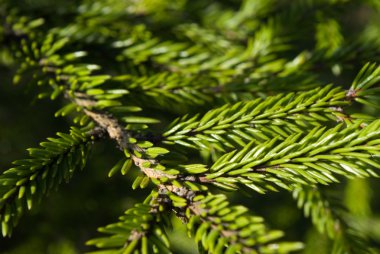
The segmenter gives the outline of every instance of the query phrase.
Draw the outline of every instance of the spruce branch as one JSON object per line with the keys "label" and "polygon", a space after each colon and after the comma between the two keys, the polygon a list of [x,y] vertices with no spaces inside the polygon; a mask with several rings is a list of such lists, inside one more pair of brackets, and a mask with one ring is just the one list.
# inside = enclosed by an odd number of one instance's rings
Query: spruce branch
{"label": "spruce branch", "polygon": [[251,215],[246,207],[240,206],[231,206],[224,195],[213,195],[209,193],[205,195],[200,194],[193,198],[193,202],[186,208],[186,218],[189,220],[187,226],[189,233],[206,253],[286,253],[298,250],[303,248],[302,243],[295,243],[277,242],[279,238],[283,235],[281,231],[275,230],[270,230],[263,224],[263,218]]}
{"label": "spruce branch", "polygon": [[58,138],[48,138],[48,141],[40,143],[40,148],[32,148],[28,149],[30,158],[21,160],[13,161],[14,167],[3,172],[0,176],[0,218],[2,226],[2,236],[10,236],[13,228],[17,224],[20,217],[26,209],[30,210],[34,204],[38,202],[53,189],[56,189],[62,181],[68,182],[76,170],[80,170],[84,168],[92,142],[102,136],[103,132],[99,129],[95,129],[89,132],[83,132],[75,128],[71,128],[70,134],[61,133],[57,133]]}
{"label": "spruce branch", "polygon": [[[109,177],[119,172],[125,176],[131,168],[138,168],[138,176],[133,180],[132,189],[152,187],[152,192],[144,202],[128,209],[118,222],[99,229],[108,236],[89,241],[88,244],[104,249],[96,253],[170,253],[168,240],[165,231],[170,226],[169,219],[173,213],[185,223],[198,244],[200,253],[285,253],[299,250],[303,244],[278,242],[281,232],[267,229],[262,218],[251,215],[246,207],[230,205],[225,196],[212,194],[214,185],[224,190],[245,192],[240,187],[247,187],[261,193],[281,189],[293,191],[307,217],[309,213],[320,232],[327,232],[334,242],[334,253],[366,252],[370,250],[340,214],[339,206],[323,195],[318,184],[330,185],[344,177],[352,178],[377,176],[379,167],[380,121],[368,114],[354,114],[363,104],[368,113],[372,107],[379,107],[380,67],[371,62],[363,67],[349,90],[332,85],[323,86],[328,79],[346,82],[343,74],[365,61],[374,60],[380,54],[377,45],[352,44],[344,27],[344,12],[354,6],[363,7],[367,5],[342,0],[274,1],[244,0],[239,8],[234,1],[131,1],[107,0],[102,2],[85,1],[62,16],[59,12],[66,11],[64,3],[56,12],[42,15],[49,20],[57,16],[71,19],[70,23],[49,22],[41,28],[43,20],[20,16],[8,7],[16,5],[8,0],[0,9],[1,20],[0,40],[20,63],[13,83],[27,83],[33,89],[38,87],[38,98],[64,98],[66,103],[55,116],[73,116],[74,123],[86,127],[40,144],[41,148],[30,150],[31,159],[16,161],[17,166],[0,175],[0,219],[4,236],[9,234],[23,211],[61,182],[70,178],[74,170],[83,166],[93,139],[108,136],[124,154],[108,173]],[[192,115],[181,117],[165,128],[166,123],[180,114]],[[21,10],[31,16],[38,14],[38,8],[32,13],[22,6]],[[0,51],[0,63],[4,59]],[[150,125],[160,123],[156,128]]]}
{"label": "spruce branch", "polygon": [[352,100],[354,100],[366,105],[373,107],[379,108],[378,102],[380,98],[378,92],[380,89],[377,85],[380,83],[380,66],[375,63],[367,63],[360,71],[354,81],[350,89],[347,93],[347,96]]}
{"label": "spruce branch", "polygon": [[[164,144],[179,144],[187,147],[207,149],[211,146],[222,152],[227,148],[244,147],[248,142],[254,140],[257,145],[275,138],[284,139],[295,133],[305,133],[309,131],[315,126],[334,126],[338,122],[344,122],[347,126],[357,122],[362,122],[361,127],[373,121],[374,117],[361,114],[348,114],[344,112],[350,109],[351,101],[355,100],[365,105],[373,105],[378,107],[377,93],[378,89],[376,85],[379,79],[379,65],[367,63],[361,70],[348,91],[329,85],[322,88],[317,88],[309,92],[289,93],[285,95],[278,95],[246,102],[241,102],[211,110],[201,117],[197,115],[191,117],[185,116],[177,119],[169,125],[169,129],[162,135]],[[358,91],[358,83],[364,83],[368,85],[361,84],[362,90]]]}
{"label": "spruce branch", "polygon": [[89,109],[96,104],[96,100],[86,95],[78,93],[74,93],[74,95],[67,96],[78,106],[82,108],[83,112],[97,124],[101,128],[105,130],[110,138],[116,141],[120,149],[123,150],[127,158],[123,163],[119,163],[111,170],[112,174],[120,169],[126,171],[130,168],[130,159],[150,180],[158,180],[154,183],[160,184],[168,180],[172,180],[176,179],[180,181],[207,183],[212,181],[201,174],[207,170],[204,165],[200,164],[181,165],[177,165],[177,169],[166,169],[156,157],[168,153],[169,151],[161,147],[154,147],[153,144],[144,140],[139,143],[132,133],[127,130],[119,123],[118,119],[113,116],[108,112],[94,109]]}
{"label": "spruce branch", "polygon": [[163,210],[159,210],[159,206],[164,207],[153,200],[149,203],[137,204],[133,207],[127,210],[124,215],[119,218],[119,222],[99,228],[99,232],[111,235],[108,237],[97,238],[87,241],[87,245],[92,245],[106,250],[95,251],[89,253],[104,253],[105,251],[108,253],[122,253],[126,254],[138,252],[142,254],[155,253],[172,253],[169,248],[169,242],[165,232],[164,225],[170,225],[170,222]]}
{"label": "spruce branch", "polygon": [[231,148],[238,146],[245,146],[247,142],[254,140],[259,144],[277,137],[284,139],[292,134],[310,131],[313,127],[344,121],[350,125],[352,118],[343,112],[343,108],[349,106],[350,104],[346,97],[346,92],[340,88],[334,88],[330,85],[307,92],[281,94],[263,99],[258,99],[246,102],[241,102],[231,105],[225,105],[221,107],[210,111],[201,117],[197,116],[191,117],[186,116],[175,120],[163,135],[165,144],[177,144],[195,148],[204,147],[201,143],[206,141],[213,144],[217,144],[216,148],[223,151],[223,146],[228,146]]}
{"label": "spruce branch", "polygon": [[304,211],[305,216],[310,218],[317,229],[322,234],[327,234],[329,238],[333,240],[334,242],[331,252],[335,254],[348,253],[373,253],[371,250],[367,239],[349,225],[345,219],[345,215],[346,211],[342,209],[342,204],[336,199],[331,199],[322,192],[319,187],[314,186],[298,185],[293,191],[293,196],[297,201],[298,207]]}
{"label": "spruce branch", "polygon": [[[103,233],[112,234],[112,237],[104,237],[91,240],[86,244],[95,245],[99,248],[106,248],[112,253],[123,250],[125,254],[137,251],[141,253],[151,253],[146,251],[152,249],[153,253],[169,253],[167,240],[163,228],[157,229],[158,223],[152,223],[151,220],[167,221],[167,211],[173,210],[177,216],[187,223],[189,234],[193,236],[198,243],[200,250],[210,253],[288,253],[303,248],[302,243],[278,242],[278,238],[282,237],[282,232],[277,230],[270,230],[265,226],[261,217],[249,215],[247,208],[240,206],[229,207],[229,203],[224,195],[214,195],[201,192],[195,194],[190,192],[185,188],[176,188],[171,185],[162,185],[157,193],[152,193],[151,205],[138,205],[126,211],[126,216],[121,217],[119,223],[109,225],[98,230]],[[137,213],[140,219],[134,218]],[[141,240],[146,237],[145,242]]]}
{"label": "spruce branch", "polygon": [[[70,99],[78,106],[82,108],[85,114],[89,116],[96,124],[107,132],[109,137],[117,142],[120,149],[123,150],[127,158],[123,163],[119,163],[111,170],[113,175],[115,171],[122,170],[124,175],[130,167],[130,159],[150,180],[157,180],[156,183],[159,184],[168,180],[172,180],[176,179],[182,181],[204,183],[210,182],[211,181],[204,176],[202,176],[206,169],[203,164],[178,165],[176,169],[168,169],[167,171],[165,166],[161,164],[159,160],[154,157],[165,154],[169,151],[164,148],[158,147],[154,147],[152,143],[144,141],[138,142],[131,132],[127,131],[123,127],[115,117],[105,111],[90,109],[93,105],[96,105],[96,101],[90,97],[79,93],[75,93],[73,98],[70,94]],[[139,144],[144,144],[144,147],[143,147]],[[199,177],[195,175],[200,174]]]}
{"label": "spruce branch", "polygon": [[[81,98],[73,97],[72,99],[75,104],[83,108],[84,113],[96,123],[100,127],[107,131],[110,138],[115,140],[120,148],[120,149],[124,151],[127,156],[131,158],[136,166],[140,168],[142,172],[146,174],[149,178],[153,178],[158,179],[164,177],[171,179],[176,177],[174,175],[168,174],[158,169],[154,168],[160,165],[158,161],[151,158],[147,153],[147,149],[145,149],[136,144],[136,140],[132,137],[130,133],[125,130],[116,118],[109,114],[100,111],[90,110],[89,107],[95,105],[97,101],[91,100],[88,96],[85,100],[83,94]],[[143,159],[143,156],[148,157]],[[156,155],[160,154],[159,151]]]}
{"label": "spruce branch", "polygon": [[291,190],[294,183],[305,184],[326,184],[338,182],[337,176],[354,177],[361,177],[378,176],[377,171],[380,167],[378,159],[379,149],[380,121],[377,120],[360,129],[360,121],[345,128],[342,124],[330,129],[316,127],[306,135],[301,133],[293,135],[282,141],[276,138],[256,146],[253,141],[243,149],[228,153],[218,159],[211,167],[207,178],[217,181],[219,186],[229,189],[236,189],[238,182],[256,191],[263,192],[267,189],[275,189],[273,184],[283,188]]}
{"label": "spruce branch", "polygon": [[[121,148],[128,151],[132,160],[148,178],[159,179],[159,194],[164,194],[170,199],[169,203],[178,217],[184,220],[195,220],[201,216],[205,225],[218,221],[218,216],[212,216],[208,217],[203,214],[211,208],[204,209],[205,201],[201,203],[194,200],[199,200],[200,196],[196,194],[208,190],[202,186],[197,185],[196,181],[203,182],[211,182],[205,177],[196,178],[191,176],[173,175],[146,166],[143,164],[156,165],[158,161],[147,158],[142,158],[146,152],[137,145],[124,142],[130,139],[129,134],[122,130],[117,122],[117,120],[103,113],[98,113],[85,109],[85,113],[91,117],[99,126],[107,130],[111,138],[116,140]],[[231,226],[225,225],[226,229],[221,229],[215,224],[213,228],[212,238],[206,238],[211,241],[203,242],[201,249],[210,249],[208,253],[222,253],[226,250],[229,254],[235,252],[242,253],[274,253],[278,251],[285,253],[303,248],[301,244],[293,243],[267,244],[267,242],[278,238],[282,235],[277,232],[268,232],[263,230],[263,225],[259,225],[248,227],[250,223],[257,222],[254,217],[247,217],[238,227],[246,226],[247,233],[244,237],[240,237],[240,231],[235,229],[236,225],[230,222]],[[145,235],[136,231],[131,231],[128,239],[128,243],[125,247],[125,252],[130,254],[136,247],[141,237]],[[103,239],[95,239],[88,244],[97,244],[98,247],[105,247],[110,246],[106,241],[112,241],[112,237]],[[248,211],[240,207],[232,208],[223,214],[227,213],[231,216],[237,216]],[[207,228],[203,227],[201,233],[198,232],[195,240],[198,242],[201,236]],[[216,237],[220,232],[223,236],[223,241],[216,243]],[[193,173],[203,166],[192,167],[187,166]],[[256,240],[252,237],[253,231],[258,235]],[[213,207],[213,210],[219,210],[226,207]],[[164,178],[168,179],[166,183],[160,183]],[[226,220],[223,224],[229,223],[227,218],[222,218]],[[142,155],[137,157],[135,151]],[[120,245],[120,239],[115,245]],[[221,197],[225,203],[225,197]],[[227,242],[229,247],[225,248]]]}

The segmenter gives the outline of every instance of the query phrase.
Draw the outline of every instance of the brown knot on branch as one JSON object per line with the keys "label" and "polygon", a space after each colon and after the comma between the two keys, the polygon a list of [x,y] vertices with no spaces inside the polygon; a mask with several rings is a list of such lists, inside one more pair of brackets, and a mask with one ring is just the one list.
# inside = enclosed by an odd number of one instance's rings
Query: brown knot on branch
{"label": "brown knot on branch", "polygon": [[346,98],[351,101],[355,99],[358,95],[357,94],[359,90],[351,89],[349,89],[346,94]]}

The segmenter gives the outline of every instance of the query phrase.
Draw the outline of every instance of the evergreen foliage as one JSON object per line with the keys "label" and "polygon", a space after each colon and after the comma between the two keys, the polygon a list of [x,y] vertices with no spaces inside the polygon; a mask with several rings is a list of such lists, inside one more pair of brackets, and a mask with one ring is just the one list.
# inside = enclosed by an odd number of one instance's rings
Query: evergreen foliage
{"label": "evergreen foliage", "polygon": [[[23,214],[37,205],[63,181],[68,182],[92,160],[91,149],[110,138],[118,151],[118,163],[109,166],[108,177],[133,179],[130,185],[142,193],[139,202],[127,209],[118,222],[99,228],[100,236],[87,241],[92,253],[173,253],[170,232],[173,228],[172,216],[180,219],[201,253],[290,253],[309,249],[308,245],[273,227],[249,205],[235,205],[237,197],[246,200],[257,193],[269,198],[277,192],[294,197],[299,208],[321,234],[326,234],[331,242],[327,253],[379,253],[380,235],[370,236],[365,228],[357,225],[355,215],[349,215],[342,198],[332,197],[331,191],[350,193],[349,187],[357,179],[378,178],[380,166],[380,122],[377,111],[380,107],[380,42],[380,6],[377,0],[275,0],[212,1],[122,0],[57,2],[39,1],[35,6],[26,1],[3,1],[0,6],[1,23],[0,38],[3,46],[0,52],[1,65],[12,75],[13,82],[36,93],[36,97],[60,105],[54,116],[67,118],[71,126],[69,134],[58,132],[56,138],[49,138],[37,148],[28,148],[29,158],[13,161],[14,166],[0,173],[0,209],[1,231],[4,237],[11,236]],[[370,189],[368,180],[363,184]]]}

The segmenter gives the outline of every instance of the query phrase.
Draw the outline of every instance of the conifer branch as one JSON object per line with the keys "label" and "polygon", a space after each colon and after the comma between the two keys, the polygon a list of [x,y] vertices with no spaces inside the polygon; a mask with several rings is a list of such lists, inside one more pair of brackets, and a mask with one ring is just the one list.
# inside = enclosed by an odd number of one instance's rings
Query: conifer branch
{"label": "conifer branch", "polygon": [[[40,13],[20,8],[20,13],[27,13],[26,18],[11,10],[18,2],[6,1],[0,8],[1,24],[0,39],[6,47],[0,51],[0,63],[10,54],[21,63],[12,81],[27,84],[33,89],[38,87],[38,98],[66,98],[66,103],[55,115],[72,117],[74,123],[84,127],[42,143],[40,148],[30,150],[31,158],[14,162],[16,166],[0,175],[0,217],[3,235],[9,235],[23,211],[64,180],[69,180],[75,170],[83,167],[93,140],[107,135],[124,154],[108,173],[109,178],[119,172],[124,175],[136,167],[139,173],[132,183],[132,189],[149,187],[153,189],[145,202],[128,209],[118,222],[99,229],[108,236],[92,240],[87,243],[105,249],[95,253],[170,253],[169,244],[165,231],[170,225],[170,216],[174,214],[184,222],[197,243],[200,253],[285,253],[298,250],[304,246],[299,243],[277,243],[283,233],[266,228],[262,218],[251,215],[246,207],[230,205],[225,195],[211,194],[215,186],[225,190],[244,192],[243,186],[263,194],[270,190],[284,189],[293,192],[307,216],[311,213],[312,220],[320,232],[327,232],[334,242],[334,254],[371,252],[359,233],[355,233],[342,216],[339,206],[323,195],[318,184],[330,185],[344,177],[348,178],[377,176],[380,165],[380,122],[371,111],[371,107],[379,107],[380,66],[371,62],[363,67],[349,89],[332,85],[323,86],[328,79],[346,83],[345,75],[364,61],[375,61],[379,55],[378,44],[354,44],[346,33],[343,13],[354,6],[365,7],[367,3],[327,0],[294,1],[290,2],[244,0],[239,8],[234,1],[128,1],[108,0],[103,2],[85,1],[78,6],[66,9],[64,4],[54,13],[61,17],[62,10],[72,23],[49,22],[42,27],[43,20],[29,17]],[[98,73],[99,65],[83,63],[82,58],[104,66],[103,73]],[[166,127],[167,122],[182,114],[190,114],[179,118]],[[354,37],[361,38],[364,32],[354,32]],[[43,14],[50,21],[55,15]],[[360,110],[366,114],[355,114]]]}
{"label": "conifer branch", "polygon": [[[380,68],[375,64],[367,64],[353,83],[352,88],[347,91],[330,85],[307,92],[291,93],[278,95],[246,102],[241,102],[231,105],[227,105],[210,111],[201,117],[197,115],[193,117],[185,116],[174,121],[163,135],[165,144],[177,144],[193,148],[206,147],[208,143],[213,144],[216,149],[223,151],[223,146],[227,145],[232,148],[239,146],[245,146],[247,141],[255,140],[258,144],[276,137],[285,138],[294,133],[308,132],[315,126],[334,125],[338,122],[344,122],[349,125],[358,120],[363,121],[362,116],[354,114],[349,115],[344,111],[351,105],[351,101],[355,100],[365,105],[378,106],[377,88],[369,88],[377,83],[380,76],[378,72]],[[358,80],[366,78],[368,85],[356,93]]]}
{"label": "conifer branch", "polygon": [[[103,233],[113,234],[111,238],[105,237],[91,240],[86,244],[95,245],[99,248],[113,248],[108,251],[120,251],[121,249],[126,253],[131,253],[135,250],[141,250],[141,253],[151,253],[145,251],[155,247],[148,244],[153,234],[157,234],[154,239],[161,238],[161,243],[158,247],[162,253],[169,253],[165,246],[168,247],[167,239],[163,233],[163,229],[157,230],[155,228],[157,224],[148,222],[148,220],[164,220],[168,214],[163,213],[169,209],[173,209],[177,216],[187,223],[189,234],[193,235],[201,250],[211,253],[285,253],[301,249],[303,245],[299,243],[276,242],[282,236],[282,232],[277,230],[268,230],[263,223],[263,219],[259,217],[250,215],[247,208],[240,206],[229,207],[225,196],[199,193],[195,195],[184,188],[175,188],[171,185],[168,186],[162,185],[158,193],[152,195],[156,197],[152,202],[153,207],[146,205],[138,205],[126,212],[127,215],[120,218],[121,223],[111,224],[104,228],[98,230]],[[127,216],[138,213],[141,219],[137,220],[132,216]],[[184,206],[180,207],[181,200],[185,200]],[[145,237],[148,237],[144,243],[141,239]]]}
{"label": "conifer branch", "polygon": [[207,253],[286,253],[304,248],[301,243],[294,243],[276,242],[282,236],[282,232],[277,230],[268,230],[261,217],[253,216],[248,213],[248,209],[242,206],[231,206],[224,195],[213,195],[209,193],[206,195],[198,194],[186,208],[186,217],[189,221],[187,227],[189,231],[199,245],[201,250],[203,250]]}
{"label": "conifer branch", "polygon": [[94,245],[98,248],[106,249],[107,250],[96,251],[90,253],[104,253],[104,251],[108,253],[119,253],[121,252],[126,254],[138,252],[142,254],[155,253],[171,253],[169,246],[169,242],[163,226],[170,223],[163,211],[158,211],[158,204],[155,204],[152,200],[152,205],[146,204],[138,204],[126,211],[124,215],[119,218],[119,222],[107,225],[106,227],[99,228],[99,232],[111,235],[110,237],[95,238],[87,242],[87,245]]}
{"label": "conifer branch", "polygon": [[238,183],[245,185],[256,191],[263,192],[267,189],[275,189],[272,184],[291,190],[294,183],[307,184],[313,184],[317,183],[326,184],[338,181],[337,175],[349,177],[361,177],[378,176],[377,171],[380,167],[378,159],[380,136],[380,121],[376,120],[364,128],[360,128],[360,122],[344,128],[342,124],[330,129],[320,128],[315,128],[306,135],[298,134],[293,135],[281,142],[276,138],[254,147],[254,141],[241,150],[230,152],[219,158],[211,167],[207,178],[217,181],[219,186],[229,189],[235,189]]}
{"label": "conifer branch", "polygon": [[[133,153],[137,150],[144,156],[144,150],[134,144],[123,143],[125,139],[129,141],[130,137],[125,137],[127,134],[119,126],[116,120],[111,117],[104,114],[91,112],[85,108],[85,112],[100,126],[107,130],[111,138],[116,140],[122,149],[127,149],[133,161],[147,177],[160,180],[164,178],[169,179],[169,183],[159,185],[160,193],[168,196],[172,207],[178,217],[187,220],[194,220],[202,218],[203,225],[211,224],[212,232],[208,238],[209,242],[203,242],[201,249],[209,250],[209,253],[237,253],[253,253],[257,252],[275,253],[279,251],[283,253],[287,253],[302,248],[302,245],[294,243],[267,244],[268,242],[281,237],[282,234],[277,231],[270,232],[263,230],[263,224],[252,226],[252,223],[257,222],[255,217],[248,217],[241,220],[244,225],[238,225],[238,231],[235,224],[225,217],[225,229],[220,229],[216,223],[221,215],[205,216],[209,209],[220,210],[226,206],[216,208],[215,204],[206,209],[204,208],[205,202],[194,202],[195,199],[199,200],[200,196],[195,197],[200,189],[195,184],[190,182],[189,187],[189,181],[194,180],[210,182],[206,177],[201,177],[197,178],[166,174],[165,171],[158,171],[152,168],[145,167],[144,163],[154,164],[159,163],[151,159],[143,159]],[[140,239],[144,237],[146,233],[142,233],[133,229],[130,233],[124,252],[129,253],[135,249]],[[228,213],[231,218],[247,212],[247,210],[240,207],[233,207],[231,211],[223,211],[224,214]],[[89,244],[95,244],[99,247],[111,247],[106,241],[112,241],[112,238],[90,240]],[[207,228],[203,227],[196,230],[198,236],[194,238],[198,242],[201,238]],[[239,232],[245,225],[247,233],[245,237],[241,237]],[[219,232],[222,236],[223,242],[216,242]],[[218,202],[221,201],[227,202],[224,197],[220,196]],[[253,231],[256,236],[257,239],[252,238]],[[181,183],[185,180],[185,186]],[[229,247],[225,248],[227,242]],[[216,224],[212,225],[213,221]]]}
{"label": "conifer branch", "polygon": [[87,97],[86,100],[83,94],[81,98],[76,97],[72,98],[75,104],[83,108],[84,113],[94,121],[100,127],[106,130],[110,138],[115,140],[119,146],[133,161],[136,166],[140,168],[142,172],[150,178],[155,178],[157,179],[165,177],[170,179],[176,176],[168,174],[160,170],[155,169],[154,166],[160,165],[158,161],[148,157],[144,158],[142,157],[147,155],[146,150],[140,147],[134,142],[134,138],[126,131],[124,129],[118,121],[117,119],[108,114],[104,112],[96,111],[87,108],[96,104],[96,101],[92,100]]}
{"label": "conifer branch", "polygon": [[14,167],[3,172],[0,176],[0,218],[2,225],[2,232],[3,236],[10,236],[13,228],[18,222],[25,209],[30,210],[34,204],[40,201],[43,196],[48,194],[52,189],[56,189],[60,183],[64,180],[68,182],[76,170],[84,168],[92,142],[103,135],[101,130],[96,130],[85,133],[72,127],[70,134],[61,133],[57,133],[58,138],[48,138],[48,141],[40,143],[41,148],[32,148],[28,149],[30,158],[13,162]]}
{"label": "conifer branch", "polygon": [[167,144],[177,144],[196,148],[204,146],[201,142],[206,141],[213,143],[218,143],[217,149],[221,149],[226,145],[232,148],[245,145],[247,141],[255,140],[258,144],[276,137],[284,139],[293,133],[302,133],[310,130],[315,126],[320,126],[329,122],[335,123],[342,121],[350,123],[351,118],[344,113],[342,107],[346,107],[350,104],[346,97],[346,93],[343,89],[328,86],[308,92],[281,94],[263,99],[258,99],[247,102],[241,102],[231,105],[227,105],[210,111],[202,117],[195,116],[178,118],[172,123],[167,131],[163,135]]}
{"label": "conifer branch", "polygon": [[333,254],[346,253],[373,253],[370,249],[367,239],[353,228],[349,226],[345,219],[344,215],[345,211],[342,210],[342,204],[336,199],[333,201],[321,192],[321,190],[317,187],[302,185],[298,185],[293,191],[293,196],[297,201],[299,208],[303,210],[306,217],[310,217],[314,225],[321,234],[327,234],[329,238],[333,240],[334,244],[331,250]]}

